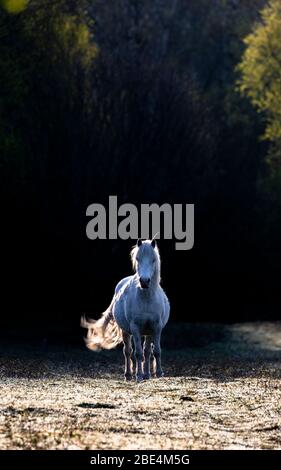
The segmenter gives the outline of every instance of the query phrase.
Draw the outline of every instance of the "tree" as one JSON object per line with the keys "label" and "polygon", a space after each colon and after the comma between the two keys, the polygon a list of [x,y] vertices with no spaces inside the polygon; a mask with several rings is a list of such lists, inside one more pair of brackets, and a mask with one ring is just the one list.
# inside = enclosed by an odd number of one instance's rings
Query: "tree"
{"label": "tree", "polygon": [[64,174],[73,166],[72,159],[73,152],[78,151],[77,135],[82,132],[83,116],[86,112],[89,92],[88,81],[89,70],[98,51],[92,37],[86,18],[86,0],[79,1],[51,0],[44,2],[37,0],[0,0],[0,169],[0,194],[3,200],[24,203],[36,192],[38,204],[47,209],[50,200],[48,187],[58,186],[62,171],[58,169],[62,153],[69,155],[69,159],[64,165]]}
{"label": "tree", "polygon": [[271,148],[269,153],[268,160],[272,172],[280,173],[281,163],[281,4],[279,0],[270,0],[267,5],[261,12],[261,21],[255,25],[254,29],[244,40],[246,47],[238,68],[241,74],[239,82],[239,87],[242,95],[248,97],[253,105],[262,115],[265,120],[265,131],[263,137],[271,143]]}

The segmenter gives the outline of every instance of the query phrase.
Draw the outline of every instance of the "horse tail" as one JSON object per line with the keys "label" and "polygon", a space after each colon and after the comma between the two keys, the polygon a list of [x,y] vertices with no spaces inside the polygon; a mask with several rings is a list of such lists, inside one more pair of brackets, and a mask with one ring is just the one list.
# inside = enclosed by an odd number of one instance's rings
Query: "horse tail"
{"label": "horse tail", "polygon": [[88,319],[84,316],[81,317],[81,326],[88,329],[87,335],[85,339],[86,346],[90,349],[96,351],[103,349],[111,349],[117,346],[122,340],[122,330],[117,324],[113,315],[112,309],[114,304],[114,298],[109,307],[103,313],[99,320]]}

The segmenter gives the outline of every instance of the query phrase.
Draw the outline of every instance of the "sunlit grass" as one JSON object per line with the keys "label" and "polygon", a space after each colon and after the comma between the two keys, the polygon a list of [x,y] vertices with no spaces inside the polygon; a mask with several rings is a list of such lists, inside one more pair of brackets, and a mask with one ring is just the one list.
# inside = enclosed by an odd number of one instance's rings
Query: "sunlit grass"
{"label": "sunlit grass", "polygon": [[[0,347],[0,449],[261,449],[279,449],[281,444],[280,435],[281,423],[280,352],[274,346],[281,333],[281,325],[277,323],[250,323],[231,326],[218,326],[232,333],[216,338],[217,325],[208,324],[208,329],[201,328],[208,341],[188,347],[188,335],[186,339],[186,347],[179,350],[166,348],[169,344],[165,338],[163,363],[167,377],[138,383],[124,381],[122,348],[95,354],[83,349],[67,349],[67,353],[59,347],[51,347],[48,351],[7,344]],[[176,334],[176,326],[171,325],[170,332]],[[192,330],[192,325],[189,330],[200,334],[199,327]]]}

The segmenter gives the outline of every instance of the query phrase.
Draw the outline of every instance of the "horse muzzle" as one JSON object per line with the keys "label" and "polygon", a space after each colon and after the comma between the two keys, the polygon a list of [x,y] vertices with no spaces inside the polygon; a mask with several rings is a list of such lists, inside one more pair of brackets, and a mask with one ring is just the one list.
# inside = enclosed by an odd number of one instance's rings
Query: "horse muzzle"
{"label": "horse muzzle", "polygon": [[150,283],[150,279],[148,279],[140,278],[140,284],[141,288],[145,289],[149,288]]}

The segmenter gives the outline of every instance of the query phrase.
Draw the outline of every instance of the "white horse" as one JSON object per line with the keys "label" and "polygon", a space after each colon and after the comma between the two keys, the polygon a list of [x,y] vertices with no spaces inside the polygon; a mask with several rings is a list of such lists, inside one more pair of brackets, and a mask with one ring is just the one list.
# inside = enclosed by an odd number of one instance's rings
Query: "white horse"
{"label": "white horse", "polygon": [[[154,239],[143,241],[139,240],[131,252],[131,259],[135,274],[123,279],[117,284],[111,304],[98,321],[91,320],[81,319],[81,326],[88,329],[86,344],[90,350],[111,349],[123,340],[124,346],[123,350],[125,359],[125,380],[132,380],[132,348],[131,337],[133,337],[135,350],[136,372],[136,380],[150,379],[150,357],[153,352],[156,364],[155,373],[157,377],[163,376],[161,364],[161,348],[160,343],[161,333],[168,320],[170,312],[170,307],[168,299],[160,284],[160,260],[159,251]],[[143,335],[145,337],[143,347],[141,339]]]}

